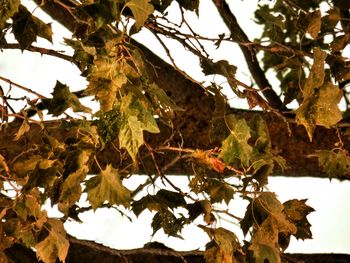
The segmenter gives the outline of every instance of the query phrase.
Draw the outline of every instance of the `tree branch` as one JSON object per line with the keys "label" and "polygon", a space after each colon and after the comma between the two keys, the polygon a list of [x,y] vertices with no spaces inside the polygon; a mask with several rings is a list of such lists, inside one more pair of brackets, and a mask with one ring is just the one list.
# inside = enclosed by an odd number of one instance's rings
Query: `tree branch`
{"label": "tree branch", "polygon": [[[82,262],[88,263],[93,262],[116,263],[124,263],[128,262],[139,263],[147,262],[158,263],[181,263],[185,262],[190,263],[205,263],[205,260],[203,251],[190,251],[180,252],[166,247],[160,243],[154,242],[143,248],[128,250],[118,250],[109,248],[91,241],[77,239],[73,237],[69,237],[70,245],[66,261],[67,263]],[[342,254],[283,254],[281,258],[283,263],[305,262],[305,263],[322,262],[333,263],[346,262],[350,262],[350,255]],[[34,263],[39,262],[36,258],[34,252],[30,249],[20,245],[16,244],[4,251],[10,260],[9,262],[22,263]]]}
{"label": "tree branch", "polygon": [[[239,45],[244,56],[249,69],[257,85],[262,92],[264,96],[272,107],[276,109],[282,109],[283,105],[282,101],[272,88],[264,73],[259,64],[256,54],[255,50],[250,47],[246,45],[239,44]],[[250,41],[245,33],[239,25],[235,16],[234,16],[225,0],[213,0],[213,2],[217,8],[218,11],[224,22],[230,31],[231,33],[231,37],[235,42],[240,43],[249,43]]]}
{"label": "tree branch", "polygon": [[[336,147],[341,138],[345,149],[350,150],[350,137],[346,136],[347,128],[340,128],[338,131],[336,128],[328,129],[321,127],[316,128],[313,141],[310,142],[303,126],[297,126],[296,123],[290,123],[290,128],[293,136],[289,136],[286,126],[286,123],[273,113],[259,112],[231,109],[231,113],[236,115],[239,118],[251,119],[254,115],[259,114],[265,119],[269,130],[273,149],[277,152],[286,160],[287,168],[283,171],[276,165],[273,172],[273,176],[303,177],[301,176],[320,177],[325,177],[318,164],[317,158],[311,158],[308,156],[318,150],[330,150]],[[171,145],[178,146],[183,142],[181,147],[195,149],[213,149],[219,145],[219,143],[210,142],[209,135],[210,118],[204,114],[194,119],[193,115],[183,115],[176,119],[176,126],[178,131],[169,142]],[[8,127],[4,127],[0,134],[0,152],[7,160],[11,160],[24,151],[28,150],[41,143],[44,133],[39,124],[32,124],[28,133],[18,141],[13,141],[14,135],[20,127],[20,123],[10,123]],[[193,174],[192,166],[187,161],[178,161],[168,168],[167,165],[177,158],[179,153],[171,151],[165,151],[162,153],[156,154],[158,166],[167,168],[166,174],[175,175],[189,175]],[[53,121],[45,123],[46,131],[52,136],[61,141],[71,137],[76,137],[77,131],[74,126],[68,129],[67,126],[60,125],[60,121]],[[102,165],[110,163],[115,167],[125,166],[127,163],[120,164],[119,156],[112,144],[108,144],[105,149],[97,154],[98,162]],[[144,165],[135,173],[144,174],[157,174],[156,168],[152,159],[149,155],[147,149],[143,148],[140,152],[141,163]],[[145,138],[148,144],[156,146],[161,144],[171,136],[172,130],[168,127],[160,124],[161,133],[157,134],[146,134]],[[89,173],[95,173],[99,171],[95,166]],[[344,175],[341,179],[350,180],[350,175]],[[179,90],[187,87],[178,85]],[[207,97],[208,102],[213,98]],[[113,145],[118,145],[117,140]],[[192,108],[192,111],[199,110]],[[196,101],[196,97],[191,97]],[[212,111],[215,109],[212,105]]]}

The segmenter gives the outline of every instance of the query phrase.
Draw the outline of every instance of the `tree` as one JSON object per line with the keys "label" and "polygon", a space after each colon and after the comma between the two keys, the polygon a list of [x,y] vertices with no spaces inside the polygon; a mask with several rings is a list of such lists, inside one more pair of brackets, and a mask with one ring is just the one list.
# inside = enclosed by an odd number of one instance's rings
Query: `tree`
{"label": "tree", "polygon": [[[89,83],[84,91],[71,92],[68,84],[57,82],[50,97],[45,97],[11,80],[0,77],[9,87],[2,87],[0,159],[1,182],[0,205],[0,257],[11,262],[32,262],[36,257],[45,262],[65,261],[74,262],[84,254],[92,260],[103,257],[104,261],[125,262],[132,258],[134,263],[143,254],[150,256],[149,261],[156,262],[155,254],[161,262],[204,262],[251,262],[275,262],[290,261],[291,255],[282,255],[292,235],[299,239],[312,238],[307,215],[314,210],[303,200],[293,199],[281,204],[274,193],[264,190],[269,177],[274,175],[327,177],[348,180],[350,173],[349,141],[347,119],[348,100],[349,64],[343,53],[350,40],[350,3],[345,0],[321,1],[278,0],[257,5],[255,15],[256,23],[263,25],[263,33],[259,39],[251,41],[238,23],[226,1],[212,1],[230,34],[219,32],[214,38],[197,34],[186,19],[189,13],[199,14],[199,1],[179,0],[75,1],[69,0],[35,1],[43,10],[74,33],[64,42],[75,51],[72,57],[51,49],[45,49],[32,45],[38,37],[51,40],[53,32],[50,26],[34,15],[18,0],[1,0],[0,19],[0,48],[17,49],[58,57],[76,65]],[[89,242],[76,240],[65,232],[63,223],[68,219],[79,220],[79,214],[87,210],[95,210],[102,207],[117,207],[120,211],[131,210],[137,217],[146,209],[154,211],[152,226],[154,233],[161,229],[168,235],[180,237],[182,227],[202,218],[201,228],[211,239],[204,253],[183,254],[152,244],[131,254],[109,250]],[[250,109],[244,110],[231,107],[220,83],[213,82],[207,85],[196,80],[176,66],[169,44],[164,37],[174,40],[197,57],[205,75],[222,76],[236,97],[247,101]],[[237,67],[224,60],[215,61],[207,50],[208,46],[220,48],[223,43],[238,45],[243,53],[252,78],[252,84],[237,79]],[[164,62],[134,38],[143,29],[152,33],[163,47],[171,63]],[[236,239],[236,234],[213,223],[222,212],[238,222],[247,237],[243,244]],[[250,202],[244,217],[239,219],[227,209],[230,201],[239,195]],[[146,173],[149,179],[132,191],[123,185],[123,179]],[[169,177],[171,175],[190,175],[189,191],[182,190]],[[63,213],[62,218],[49,218],[42,206],[47,199]],[[80,99],[92,95],[99,103],[99,110],[93,113]],[[140,195],[142,190],[160,181],[171,188],[157,188],[156,193]],[[171,20],[169,7],[173,3],[182,17],[179,24]],[[279,82],[279,87],[273,87],[265,75],[272,71]],[[86,192],[90,206],[82,207],[77,204],[82,194]],[[11,95],[12,87],[20,88],[24,95],[18,98]],[[13,105],[23,101],[26,105],[18,112]],[[339,104],[343,98],[346,106],[340,111]],[[298,105],[295,109],[288,107],[293,100]],[[9,35],[13,35],[17,42],[7,41]],[[53,116],[54,120],[47,121],[46,115]],[[79,114],[69,114],[68,108]]]}

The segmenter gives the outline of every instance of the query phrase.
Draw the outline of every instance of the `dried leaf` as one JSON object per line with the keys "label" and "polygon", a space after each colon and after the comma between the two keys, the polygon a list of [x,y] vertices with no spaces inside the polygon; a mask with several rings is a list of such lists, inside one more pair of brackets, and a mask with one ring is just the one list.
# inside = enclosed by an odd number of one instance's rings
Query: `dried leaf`
{"label": "dried leaf", "polygon": [[317,10],[309,14],[309,17],[310,21],[307,28],[307,32],[311,35],[311,37],[315,39],[318,35],[320,31],[321,27],[321,14],[320,10]]}
{"label": "dried leaf", "polygon": [[6,0],[0,0],[0,7],[1,5],[0,12],[0,30],[2,29],[8,19],[10,18],[17,12],[20,5],[20,0],[10,0],[12,1]]}
{"label": "dried leaf", "polygon": [[30,130],[30,126],[27,120],[25,119],[24,119],[20,127],[16,133],[15,136],[14,141],[15,141],[19,140],[22,136]]}

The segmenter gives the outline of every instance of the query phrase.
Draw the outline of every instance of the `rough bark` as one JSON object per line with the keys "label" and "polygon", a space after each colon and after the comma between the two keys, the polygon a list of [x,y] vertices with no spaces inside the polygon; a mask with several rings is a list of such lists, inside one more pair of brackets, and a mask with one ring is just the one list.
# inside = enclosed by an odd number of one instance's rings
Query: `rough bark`
{"label": "rough bark", "polygon": [[[156,263],[205,263],[203,251],[191,251],[181,252],[175,251],[169,248],[151,248],[147,247],[129,250],[117,250],[106,247],[91,241],[81,240],[71,237],[69,237],[70,246],[66,260],[67,263],[77,263],[81,262],[88,263],[92,262],[115,263],[126,263],[130,262],[137,263],[149,262]],[[340,254],[283,254],[281,258],[283,263],[293,263],[297,262],[312,263],[316,262],[321,263],[343,263],[350,262],[350,255]],[[35,253],[31,250],[23,246],[17,244],[12,247],[5,250],[10,262],[19,263],[32,263],[39,262],[35,257]]]}
{"label": "rough bark", "polygon": [[[268,126],[270,134],[273,149],[277,151],[287,162],[287,168],[283,171],[276,165],[273,176],[303,177],[301,176],[320,177],[325,177],[319,166],[317,158],[311,158],[307,156],[313,153],[317,150],[324,149],[333,149],[339,141],[339,136],[341,136],[345,148],[350,150],[350,139],[347,135],[342,136],[343,131],[334,129],[328,129],[321,127],[317,128],[312,142],[309,141],[304,127],[298,126],[294,123],[289,124],[293,136],[289,136],[285,122],[273,113],[263,112],[257,112],[241,110],[230,110],[235,114],[240,117],[248,119],[252,118],[255,114],[260,114],[265,120]],[[198,100],[198,106],[186,110],[182,117],[177,118],[177,125],[179,132],[174,137],[171,141],[172,145],[183,143],[182,147],[187,148],[210,149],[220,145],[210,142],[208,133],[210,124],[210,114],[213,110],[210,96],[205,95],[202,91],[198,89],[198,93],[202,93],[203,100],[207,100],[207,104],[200,106],[200,98],[195,96],[195,91],[187,100]],[[29,132],[22,138],[18,141],[13,141],[14,136],[21,123],[13,123],[4,128],[0,133],[0,152],[7,160],[11,160],[19,154],[40,144],[45,132],[36,124],[32,124]],[[45,124],[47,133],[61,141],[67,138],[76,136],[77,131],[74,127],[69,129],[64,125],[60,125],[60,121],[53,121]],[[116,168],[120,165],[117,152],[110,144],[105,149],[98,153],[98,158],[101,164],[112,163]],[[171,130],[167,127],[161,125],[161,134],[147,134],[146,139],[151,145],[158,145],[170,136]],[[187,175],[193,173],[191,166],[186,162],[180,162],[176,163],[167,170],[167,174],[178,175]],[[144,148],[141,154],[143,166],[140,166],[138,173],[143,174],[145,173],[152,174],[156,173],[154,165]],[[178,153],[168,152],[164,154],[157,155],[157,159],[159,167],[164,167],[176,157]],[[178,90],[196,90],[178,85]],[[348,176],[340,179],[349,179]],[[196,111],[202,112],[197,115]],[[95,169],[89,172],[95,172]]]}

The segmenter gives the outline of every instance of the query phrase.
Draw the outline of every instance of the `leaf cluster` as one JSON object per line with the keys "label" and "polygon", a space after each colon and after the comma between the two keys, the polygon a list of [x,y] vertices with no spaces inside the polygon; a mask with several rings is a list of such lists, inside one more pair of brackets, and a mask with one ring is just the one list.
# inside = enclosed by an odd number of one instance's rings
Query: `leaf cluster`
{"label": "leaf cluster", "polygon": [[[162,42],[162,36],[174,39],[199,58],[204,75],[221,75],[238,98],[247,100],[250,109],[257,107],[275,114],[289,125],[290,119],[279,109],[272,107],[273,103],[263,92],[273,87],[261,87],[261,92],[255,88],[255,83],[248,85],[238,80],[236,74],[240,69],[226,60],[214,61],[205,50],[203,41],[211,42],[217,49],[225,42],[234,42],[249,49],[253,58],[256,52],[262,52],[262,63],[265,71],[273,71],[280,82],[283,108],[295,99],[297,107],[290,116],[299,124],[304,126],[311,142],[317,125],[331,128],[344,119],[338,105],[342,98],[347,99],[346,87],[350,80],[349,63],[342,55],[350,40],[350,27],[344,26],[349,18],[345,18],[340,1],[334,1],[325,14],[319,7],[327,1],[287,1],[277,0],[265,5],[256,6],[255,21],[264,28],[261,38],[250,43],[239,29],[228,37],[223,34],[214,39],[198,35],[185,20],[186,14],[194,12],[199,17],[199,1],[181,0],[107,0],[103,1],[70,1],[69,6],[58,0],[61,11],[67,12],[74,22],[72,36],[64,41],[75,52],[69,61],[75,64],[88,83],[84,91],[72,92],[68,85],[57,81],[49,98],[27,89],[25,91],[37,96],[37,100],[15,99],[1,90],[2,108],[2,120],[8,119],[7,108],[21,120],[13,140],[26,146],[26,151],[10,155],[0,153],[0,258],[5,257],[3,250],[19,242],[35,250],[38,258],[46,263],[65,261],[69,246],[63,224],[67,219],[80,221],[79,214],[104,207],[122,209],[138,216],[147,209],[153,214],[153,235],[161,229],[167,235],[181,238],[181,231],[187,224],[197,224],[211,239],[206,248],[205,255],[207,262],[280,262],[280,254],[288,247],[291,236],[301,239],[313,238],[307,216],[314,210],[303,200],[290,200],[282,204],[273,193],[264,190],[277,164],[283,171],[288,165],[272,145],[268,126],[260,114],[248,119],[238,117],[229,109],[227,97],[222,94],[221,84],[213,83],[205,89],[215,100],[215,109],[212,116],[208,134],[213,145],[211,149],[183,148],[182,127],[189,124],[180,118],[188,116],[203,129],[202,125],[192,114],[192,100],[185,101],[180,108],[165,92],[166,88],[158,86],[154,81],[158,71],[146,58],[142,48],[132,40],[132,36],[148,28],[168,51],[166,42]],[[20,50],[34,50],[33,43],[40,37],[52,42],[52,28],[33,14],[19,1],[0,0],[0,45],[8,45],[5,34],[13,34]],[[319,150],[307,157],[317,157],[322,170],[330,178],[348,178],[350,163],[349,154],[340,140],[338,148]],[[183,162],[194,169],[189,176],[188,191],[181,189],[165,175],[168,167]],[[149,180],[132,190],[125,186],[124,179],[132,177],[145,162],[152,163],[157,174],[148,174]],[[233,232],[215,225],[223,214],[239,224],[246,238],[243,245]],[[238,197],[246,199],[249,203],[242,219],[232,213],[229,202]],[[176,2],[182,16],[180,26],[170,20],[167,7]],[[60,218],[50,218],[42,206],[47,200],[63,214]],[[94,113],[80,101],[83,96],[90,96],[99,103],[99,109]],[[43,109],[52,117],[58,118],[56,131],[49,131],[45,125]],[[10,99],[26,101],[27,107],[18,114],[9,105]],[[34,123],[39,123],[38,140],[25,145]],[[160,134],[164,141],[158,145],[146,141],[146,134]],[[35,122],[26,112],[27,108],[36,110],[40,120]],[[175,157],[161,167],[158,161],[165,155]],[[83,193],[87,196],[88,206],[79,206]],[[257,83],[256,75],[264,74],[249,64]],[[112,156],[104,155],[106,147],[115,149]],[[79,120],[70,116],[69,109],[81,115]],[[219,10],[226,5],[218,1],[214,1]],[[54,136],[55,132],[65,134],[59,140]],[[235,20],[233,14],[229,15],[233,25]],[[188,76],[173,64],[180,74]],[[152,195],[144,190],[155,189]],[[183,33],[183,25],[190,30]],[[173,63],[171,52],[166,52]],[[91,170],[99,171],[91,176]]]}

